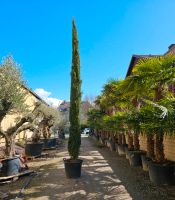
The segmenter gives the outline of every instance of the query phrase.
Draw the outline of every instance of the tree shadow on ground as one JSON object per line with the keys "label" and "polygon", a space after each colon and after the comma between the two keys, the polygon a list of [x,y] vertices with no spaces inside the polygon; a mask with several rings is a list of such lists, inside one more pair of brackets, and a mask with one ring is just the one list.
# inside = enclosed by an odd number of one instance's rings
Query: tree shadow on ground
{"label": "tree shadow on ground", "polygon": [[[123,187],[121,187],[121,182],[116,182],[114,187],[114,177],[111,176],[111,173],[106,173],[97,171],[93,171],[94,167],[90,167],[84,166],[83,168],[82,177],[79,179],[69,179],[65,178],[65,173],[63,167],[56,168],[56,165],[49,165],[45,165],[41,170],[39,176],[33,179],[30,185],[30,187],[25,193],[24,198],[29,199],[33,198],[34,199],[40,198],[41,199],[68,199],[72,200],[85,199],[104,199],[104,196],[109,199],[116,199],[119,195],[121,200],[125,200],[129,198],[128,197]],[[103,169],[106,165],[102,164],[98,166]],[[117,188],[119,190],[120,194],[113,191]]]}
{"label": "tree shadow on ground", "polygon": [[[149,180],[148,173],[144,172],[141,168],[130,167],[128,161],[123,157],[116,155],[116,152],[112,152],[106,148],[98,148],[90,142],[88,138],[83,138],[82,141],[81,156],[83,160],[82,176],[78,179],[66,179],[65,174],[64,167],[62,159],[67,155],[65,149],[63,149],[57,154],[55,158],[48,160],[39,160],[34,162],[35,166],[32,168],[38,171],[38,177],[33,178],[28,188],[24,192],[23,199],[30,200],[28,199],[55,200],[70,200],[89,199],[93,200],[97,199],[102,200],[102,199],[119,200],[128,200],[132,199],[137,200],[151,200],[155,199],[164,200],[162,199],[171,200],[175,199],[174,192],[175,187],[170,187],[166,186],[162,187],[155,187]],[[15,197],[27,179],[27,178],[22,179],[16,184],[9,185],[7,188],[13,192],[11,198]],[[5,185],[1,188],[5,191]]]}
{"label": "tree shadow on ground", "polygon": [[99,148],[98,151],[103,157],[105,159],[112,169],[114,173],[123,184],[134,200],[148,200],[152,199],[167,200],[171,200],[175,199],[175,186],[165,186],[167,185],[161,186],[157,186],[155,185],[150,181],[148,172],[143,171],[141,167],[133,167],[129,165],[129,161],[124,157],[126,156],[119,156],[116,152],[112,151],[105,147],[106,148]]}

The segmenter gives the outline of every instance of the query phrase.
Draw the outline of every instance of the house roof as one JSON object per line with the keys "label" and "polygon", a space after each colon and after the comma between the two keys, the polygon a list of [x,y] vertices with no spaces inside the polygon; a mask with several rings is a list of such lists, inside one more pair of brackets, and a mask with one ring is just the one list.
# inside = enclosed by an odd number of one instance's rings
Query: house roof
{"label": "house roof", "polygon": [[138,60],[146,58],[159,57],[162,55],[150,55],[152,54],[146,55],[134,55],[136,54],[132,55],[130,63],[126,74],[126,77],[130,75],[131,75],[133,69],[136,64],[137,64]]}
{"label": "house roof", "polygon": [[28,91],[28,92],[34,96],[35,96],[36,100],[37,99],[46,105],[49,106],[49,104],[47,103],[33,91],[31,90],[33,89],[30,89],[27,87],[23,85],[21,86]]}
{"label": "house roof", "polygon": [[168,48],[168,51],[163,55],[172,54],[174,55],[175,53],[175,44],[171,44]]}

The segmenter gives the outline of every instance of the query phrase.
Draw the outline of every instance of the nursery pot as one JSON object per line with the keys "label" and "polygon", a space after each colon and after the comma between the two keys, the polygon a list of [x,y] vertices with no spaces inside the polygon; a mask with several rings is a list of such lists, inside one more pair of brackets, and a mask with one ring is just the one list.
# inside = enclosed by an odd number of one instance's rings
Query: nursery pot
{"label": "nursery pot", "polygon": [[141,157],[142,154],[146,154],[144,152],[140,151],[130,151],[128,155],[130,164],[132,166],[142,166],[142,162]]}
{"label": "nursery pot", "polygon": [[58,135],[59,139],[65,139],[65,133],[63,132],[64,133],[59,133]]}
{"label": "nursery pot", "polygon": [[1,176],[10,176],[16,174],[18,174],[20,170],[20,159],[17,157],[12,157],[14,158],[9,158],[2,161],[2,165],[1,172],[2,170]]}
{"label": "nursery pot", "polygon": [[152,160],[150,158],[145,155],[147,154],[142,154],[141,157],[142,163],[142,167],[144,171],[148,171],[148,162]]}
{"label": "nursery pot", "polygon": [[152,161],[150,161],[148,162],[149,170],[149,175],[150,179],[154,184],[159,185],[173,185],[175,184],[174,177],[174,164],[159,164]]}
{"label": "nursery pot", "polygon": [[27,143],[25,146],[25,154],[28,156],[40,156],[42,152],[43,147],[43,143]]}
{"label": "nursery pot", "polygon": [[125,155],[125,147],[129,146],[126,144],[118,144],[117,146],[118,150],[118,154],[122,156],[123,155]]}
{"label": "nursery pot", "polygon": [[72,159],[63,159],[65,168],[66,176],[68,178],[79,178],[81,175],[81,169],[83,160],[79,159],[74,160]]}
{"label": "nursery pot", "polygon": [[46,138],[48,139],[44,139],[40,140],[43,142],[43,148],[51,148],[56,146],[56,138]]}

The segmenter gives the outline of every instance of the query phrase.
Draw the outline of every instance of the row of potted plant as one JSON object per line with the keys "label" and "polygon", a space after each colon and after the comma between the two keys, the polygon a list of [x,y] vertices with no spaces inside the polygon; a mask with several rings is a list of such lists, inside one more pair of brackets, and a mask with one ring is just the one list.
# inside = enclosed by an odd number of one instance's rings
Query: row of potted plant
{"label": "row of potted plant", "polygon": [[[126,156],[131,166],[137,167],[140,166],[142,167],[144,171],[148,171],[149,172],[150,180],[156,184],[157,185],[167,184],[170,185],[174,185],[174,168],[175,166],[173,162],[167,161],[161,164],[156,162],[152,158],[148,156],[147,152],[142,150],[135,150],[133,146],[131,147],[133,148],[129,148],[129,144],[128,140],[129,140],[128,135],[123,134],[119,134],[114,136],[115,140],[111,140],[111,137],[109,137],[109,133],[113,135],[114,134],[110,131],[101,131],[98,130],[95,135],[96,139],[101,143],[106,146],[112,151],[116,151],[119,156]],[[107,135],[104,133],[108,132],[108,134]],[[126,138],[124,137],[127,137],[127,141],[126,143]],[[122,138],[121,142],[119,142],[121,138]]]}
{"label": "row of potted plant", "polygon": [[[174,83],[175,69],[175,56],[167,56],[165,57],[159,57],[140,61],[135,67],[131,75],[124,80],[111,80],[105,85],[101,95],[96,100],[97,109],[90,111],[89,116],[89,122],[92,127],[101,130],[111,130],[117,137],[119,154],[125,146],[126,152],[131,164],[134,165],[138,162],[141,162],[141,154],[143,161],[148,161],[150,178],[156,184],[174,184],[174,166],[172,162],[165,160],[163,140],[165,134],[172,135],[175,129],[174,125],[175,109],[175,103],[174,92],[171,87]],[[147,152],[140,152],[139,141],[139,134],[145,134],[147,142]],[[100,136],[104,142],[104,137],[108,138],[104,132]],[[126,134],[128,138],[128,143],[127,148],[125,138]],[[146,159],[147,156],[150,159]]]}

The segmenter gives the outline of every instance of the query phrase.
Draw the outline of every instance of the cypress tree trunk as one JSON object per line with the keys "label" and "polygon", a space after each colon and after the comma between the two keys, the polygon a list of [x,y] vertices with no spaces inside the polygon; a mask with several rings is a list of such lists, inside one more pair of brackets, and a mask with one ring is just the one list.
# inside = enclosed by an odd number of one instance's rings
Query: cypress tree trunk
{"label": "cypress tree trunk", "polygon": [[70,114],[69,118],[70,122],[70,132],[68,144],[68,150],[71,158],[73,159],[77,159],[79,155],[79,151],[81,143],[80,121],[80,114],[81,94],[81,89],[80,70],[80,61],[78,45],[78,36],[74,20],[72,22],[72,63],[71,78],[71,82],[70,101]]}

